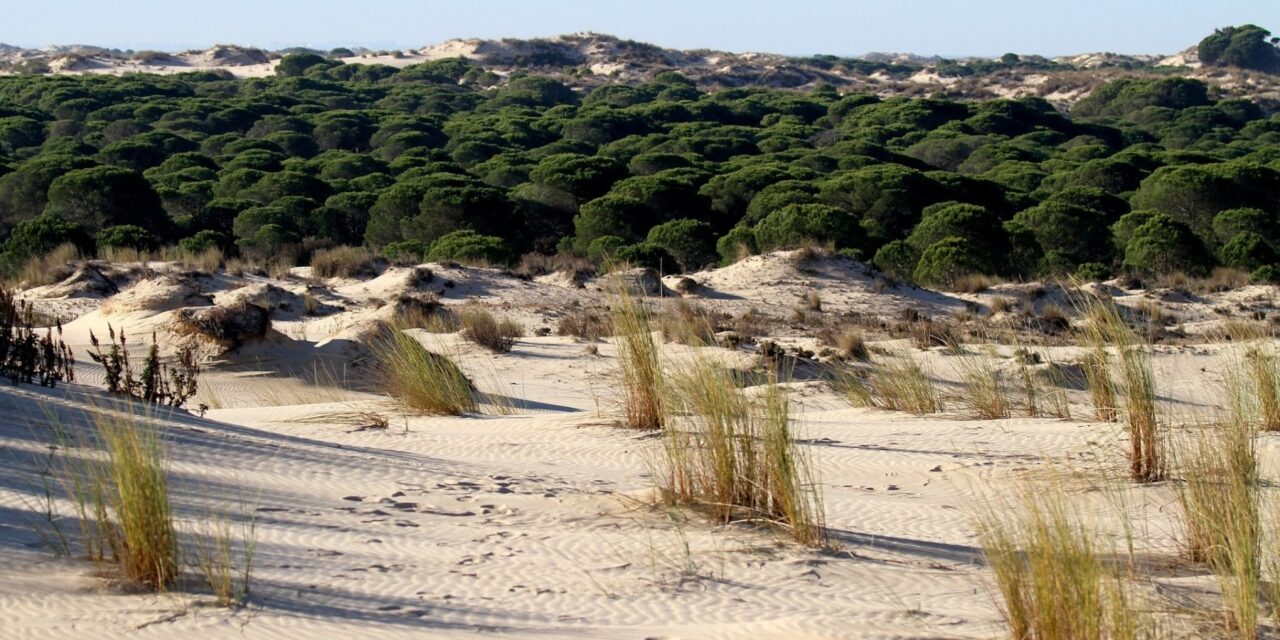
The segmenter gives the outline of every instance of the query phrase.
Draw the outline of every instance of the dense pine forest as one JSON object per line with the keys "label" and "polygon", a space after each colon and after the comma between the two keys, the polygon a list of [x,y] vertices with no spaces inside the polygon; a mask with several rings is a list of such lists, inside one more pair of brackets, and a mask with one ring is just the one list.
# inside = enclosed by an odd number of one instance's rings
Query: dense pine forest
{"label": "dense pine forest", "polygon": [[1077,274],[1088,278],[1179,273],[1204,276],[1217,266],[1245,270],[1261,281],[1280,280],[1280,115],[1246,99],[1225,99],[1200,80],[1176,77],[1116,80],[1063,113],[1036,97],[969,102],[937,98],[881,98],[818,86],[804,92],[750,88],[705,92],[675,71],[640,84],[602,86],[583,93],[537,73],[503,78],[454,58],[403,67],[343,63],[310,53],[283,58],[274,78],[236,79],[226,74],[9,76],[0,79],[0,259],[9,272],[69,242],[88,255],[113,247],[198,253],[215,250],[252,259],[305,261],[314,250],[358,244],[397,261],[456,260],[512,265],[530,253],[644,264],[672,272],[731,262],[754,253],[818,243],[871,263],[892,277],[944,288],[973,273],[1014,279]]}

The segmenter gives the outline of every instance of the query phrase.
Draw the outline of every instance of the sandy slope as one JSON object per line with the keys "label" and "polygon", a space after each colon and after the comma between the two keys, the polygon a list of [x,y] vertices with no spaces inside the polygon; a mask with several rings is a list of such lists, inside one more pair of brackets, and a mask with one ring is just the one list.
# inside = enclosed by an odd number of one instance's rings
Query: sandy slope
{"label": "sandy slope", "polygon": [[[819,380],[790,382],[801,437],[816,461],[836,549],[818,552],[799,547],[770,532],[707,525],[688,513],[650,507],[655,437],[614,426],[616,351],[606,342],[594,356],[569,337],[525,337],[510,354],[491,356],[450,336],[417,334],[428,345],[452,351],[485,391],[510,397],[514,412],[449,418],[403,416],[376,395],[310,386],[297,373],[326,360],[322,336],[338,335],[378,313],[366,301],[404,292],[405,272],[397,269],[369,281],[329,282],[324,296],[342,311],[314,319],[278,307],[275,346],[224,354],[201,378],[204,400],[218,399],[203,418],[180,411],[159,414],[168,429],[177,511],[188,530],[209,511],[245,511],[256,516],[258,552],[253,597],[245,609],[218,609],[200,592],[157,596],[123,593],[86,561],[53,557],[34,532],[50,438],[48,410],[76,429],[83,406],[100,401],[101,370],[81,363],[78,383],[54,390],[0,386],[0,603],[7,637],[362,637],[799,638],[987,638],[1000,634],[1000,617],[970,524],[984,497],[1006,494],[1017,480],[1050,466],[1118,473],[1123,437],[1117,426],[1088,423],[1084,392],[1071,392],[1077,420],[1016,418],[979,422],[954,413],[924,417],[851,407]],[[876,293],[874,279],[838,261],[797,273],[778,255],[693,277],[706,286],[701,302],[788,312],[803,291],[818,286],[832,307],[894,315],[902,305],[961,309],[959,299],[911,288]],[[514,279],[496,272],[433,265],[446,304],[478,300],[505,309],[532,327],[551,324],[567,305],[599,303],[598,286],[577,289]],[[1215,401],[1204,381],[1218,379],[1229,364],[1226,347],[1161,347],[1156,364],[1163,400],[1170,409],[1191,412]],[[117,315],[95,310],[68,324],[67,337],[78,344],[110,322],[162,328],[173,304],[159,301],[137,310],[125,301],[175,297],[116,294]],[[1168,519],[1169,488],[1130,489],[1129,506],[1146,517],[1140,545],[1168,549],[1177,531]],[[922,353],[946,388],[957,394],[955,356]],[[247,284],[236,278],[201,280],[216,302]],[[387,431],[361,430],[356,410],[375,410],[391,417]],[[1172,572],[1160,579],[1167,588],[1204,584],[1205,577]],[[1107,504],[1086,494],[1100,520],[1109,519]],[[1277,444],[1269,435],[1262,450],[1270,466]],[[274,281],[284,291],[303,291],[306,283]],[[1069,360],[1070,347],[1045,352]],[[672,358],[689,348],[667,345]]]}

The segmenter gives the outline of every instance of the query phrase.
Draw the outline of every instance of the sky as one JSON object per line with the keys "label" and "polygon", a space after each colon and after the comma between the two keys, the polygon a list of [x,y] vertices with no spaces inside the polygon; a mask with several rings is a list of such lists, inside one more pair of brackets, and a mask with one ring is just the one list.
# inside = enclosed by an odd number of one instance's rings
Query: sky
{"label": "sky", "polygon": [[61,44],[89,44],[135,50],[204,48],[215,43],[233,43],[275,49],[291,46],[331,47],[414,48],[454,38],[541,37],[581,31],[594,31],[675,48],[705,48],[739,52],[754,51],[799,55],[820,54],[855,55],[875,50],[949,56],[996,56],[1008,51],[1049,56],[1098,51],[1121,53],[1174,53],[1194,44],[1218,26],[1252,23],[1280,32],[1280,0],[809,0],[800,2],[737,0],[198,0],[0,0],[0,42],[27,47]]}

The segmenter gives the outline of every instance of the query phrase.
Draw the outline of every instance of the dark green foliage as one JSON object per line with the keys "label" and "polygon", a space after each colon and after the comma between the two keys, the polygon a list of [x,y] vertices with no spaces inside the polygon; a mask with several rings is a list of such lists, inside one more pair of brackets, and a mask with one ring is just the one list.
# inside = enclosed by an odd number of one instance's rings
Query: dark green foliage
{"label": "dark green foliage", "polygon": [[880,271],[894,278],[905,280],[911,280],[920,258],[921,252],[916,250],[912,245],[903,240],[895,240],[880,247],[874,256],[872,262]]}
{"label": "dark green foliage", "polygon": [[1139,273],[1152,274],[1182,272],[1192,275],[1207,275],[1211,262],[1210,257],[1202,242],[1187,225],[1165,215],[1157,214],[1135,229],[1125,249],[1124,266]]}
{"label": "dark green foliage", "polygon": [[[231,79],[204,72],[170,76],[0,76],[0,236],[8,269],[69,240],[91,254],[96,233],[105,246],[153,247],[177,242],[189,252],[218,248],[266,257],[329,243],[366,246],[417,263],[437,241],[455,256],[504,248],[498,262],[525,251],[631,256],[652,265],[675,259],[666,272],[814,242],[870,256],[887,274],[944,283],[963,266],[1015,278],[1071,273],[1087,263],[1117,268],[1132,252],[1145,270],[1163,268],[1142,247],[1190,240],[1176,233],[1136,233],[1159,215],[1185,224],[1200,243],[1206,269],[1219,259],[1257,265],[1280,240],[1280,124],[1271,105],[1221,96],[1202,81],[1150,72],[1104,84],[1064,115],[1040,98],[975,101],[844,95],[824,85],[807,92],[750,88],[705,93],[674,71],[633,86],[604,85],[579,93],[555,79],[581,73],[580,62],[532,53],[521,73],[502,78],[462,59],[436,60],[402,68],[344,63],[315,51],[291,50],[271,78]],[[1204,63],[1261,69],[1276,50],[1264,30],[1248,25],[1220,30],[1201,44]],[[992,61],[942,61],[935,69],[953,76],[1057,69],[1051,60],[1012,55]],[[907,77],[919,68],[818,55],[798,63]]]}
{"label": "dark green foliage", "polygon": [[612,261],[620,265],[628,265],[632,267],[641,267],[652,268],[663,274],[680,273],[681,271],[678,263],[669,253],[659,246],[643,242],[618,248],[612,255]]}
{"label": "dark green foliage", "polygon": [[603,263],[611,260],[616,253],[623,247],[628,246],[626,240],[617,236],[606,235],[598,237],[591,241],[587,248],[586,253],[587,257],[591,260],[598,263]]}
{"label": "dark green foliage", "polygon": [[731,264],[745,257],[758,252],[755,240],[755,233],[751,228],[743,226],[736,226],[716,241],[716,250],[722,265]]}
{"label": "dark green foliage", "polygon": [[1080,264],[1075,271],[1073,276],[1083,282],[1099,282],[1107,280],[1113,277],[1113,272],[1106,264],[1094,262]]}
{"label": "dark green foliage", "polygon": [[410,240],[387,244],[379,254],[393,262],[401,264],[417,264],[424,261],[428,246],[420,240]]}
{"label": "dark green foliage", "polygon": [[647,242],[662,248],[672,255],[685,271],[692,271],[715,262],[715,258],[713,229],[708,222],[690,219],[677,219],[652,227],[647,236]]}
{"label": "dark green foliage", "polygon": [[482,235],[470,230],[461,230],[444,235],[432,242],[426,254],[426,260],[430,262],[457,261],[469,263],[483,263],[493,265],[509,265],[514,259],[514,254],[510,247],[499,237]]}
{"label": "dark green foliage", "polygon": [[1280,267],[1273,265],[1264,265],[1254,270],[1251,274],[1251,280],[1256,283],[1275,284],[1280,284]]}
{"label": "dark green foliage", "polygon": [[1257,233],[1249,231],[1242,231],[1222,246],[1218,251],[1220,263],[1226,266],[1247,270],[1254,270],[1263,265],[1276,263],[1280,258],[1275,249],[1264,237]]}
{"label": "dark green foliage", "polygon": [[193,255],[197,255],[211,249],[223,249],[229,245],[228,240],[226,236],[216,231],[206,229],[179,241],[178,247],[183,251]]}
{"label": "dark green foliage", "polygon": [[793,204],[771,213],[758,223],[754,228],[756,244],[760,251],[796,248],[810,244],[833,244],[839,247],[860,247],[860,229],[855,218],[843,209],[823,204]]}
{"label": "dark green foliage", "polygon": [[990,273],[994,271],[994,264],[991,256],[970,241],[962,238],[950,237],[930,245],[921,255],[913,273],[913,278],[917,282],[931,286],[951,287],[961,276]]}
{"label": "dark green foliage", "polygon": [[159,247],[159,241],[153,233],[139,226],[126,224],[108,227],[97,233],[95,237],[96,246],[100,249],[105,247],[128,248],[140,250],[153,250]]}
{"label": "dark green foliage", "polygon": [[1197,48],[1198,59],[1207,66],[1227,66],[1273,73],[1280,73],[1280,50],[1270,37],[1271,33],[1267,30],[1251,24],[1241,26],[1218,29],[1200,42]]}

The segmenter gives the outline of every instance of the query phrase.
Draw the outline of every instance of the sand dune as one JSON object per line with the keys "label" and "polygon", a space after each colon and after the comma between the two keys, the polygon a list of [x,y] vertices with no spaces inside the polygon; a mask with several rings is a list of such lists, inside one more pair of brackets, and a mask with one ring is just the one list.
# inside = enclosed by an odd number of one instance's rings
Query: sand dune
{"label": "sand dune", "polygon": [[[507,398],[511,411],[443,418],[406,415],[358,383],[367,366],[332,347],[378,317],[383,302],[408,293],[434,293],[445,306],[479,303],[513,316],[529,329],[553,328],[568,309],[596,309],[607,302],[598,281],[581,288],[475,268],[427,264],[432,279],[395,267],[372,279],[317,282],[249,276],[124,278],[118,294],[86,299],[65,287],[26,292],[42,310],[79,316],[66,324],[66,337],[80,351],[110,323],[138,336],[164,332],[180,309],[249,300],[271,308],[271,336],[209,357],[198,398],[211,407],[203,417],[181,410],[156,412],[167,431],[179,524],[190,527],[209,511],[243,510],[256,518],[257,557],[252,596],[243,609],[216,608],[198,589],[160,595],[124,593],[86,560],[54,557],[36,535],[50,438],[49,411],[75,430],[83,407],[103,399],[101,368],[82,358],[77,383],[54,389],[0,387],[0,446],[6,458],[0,469],[0,599],[8,637],[344,637],[815,638],[996,637],[1002,618],[971,524],[984,499],[1049,466],[1117,472],[1126,438],[1120,425],[1089,422],[1085,391],[1068,391],[1075,419],[1017,417],[974,421],[955,408],[933,417],[852,407],[821,380],[799,378],[787,384],[801,437],[818,470],[835,549],[811,551],[767,530],[708,524],[691,512],[653,508],[651,472],[657,438],[617,426],[616,345],[607,339],[594,354],[573,337],[527,335],[508,354],[494,355],[449,334],[415,334],[426,345],[452,353],[484,393]],[[821,293],[825,318],[850,312],[894,322],[908,309],[939,317],[1008,293],[1001,288],[974,295],[945,294],[886,283],[853,262],[780,253],[689,276],[699,285],[689,299],[734,316],[752,308],[774,319],[771,338],[812,348],[812,329],[788,319],[810,289]],[[1157,347],[1155,362],[1162,402],[1173,411],[1202,410],[1220,401],[1210,388],[1229,365],[1230,347],[1193,338]],[[1147,518],[1140,546],[1169,549],[1178,533],[1168,514],[1169,486],[1129,487],[1130,507]],[[1216,323],[1213,307],[1252,301],[1269,291],[1247,289],[1182,301],[1121,291],[1121,304],[1154,299],[1182,317],[1188,330]],[[919,353],[947,392],[960,393],[955,357],[936,349]],[[754,348],[704,347],[726,361],[756,358]],[[1212,584],[1211,576],[1161,576],[1163,586]],[[387,430],[360,428],[362,410],[388,416]],[[305,293],[323,299],[325,312],[311,317],[298,308]],[[1064,363],[1076,354],[1072,346],[1045,346],[1042,353]],[[1269,433],[1261,444],[1264,466],[1273,466],[1278,444]],[[878,350],[900,349],[905,341],[885,334],[872,340]],[[1107,505],[1086,496],[1100,520],[1109,519]],[[666,354],[676,359],[694,348],[667,343]]]}

